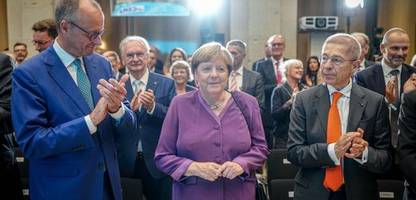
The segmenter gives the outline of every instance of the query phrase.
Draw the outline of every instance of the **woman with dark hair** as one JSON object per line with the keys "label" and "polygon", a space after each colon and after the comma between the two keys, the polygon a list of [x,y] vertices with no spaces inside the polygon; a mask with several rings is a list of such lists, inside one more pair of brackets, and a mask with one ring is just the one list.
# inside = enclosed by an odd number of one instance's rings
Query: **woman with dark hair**
{"label": "woman with dark hair", "polygon": [[170,76],[171,74],[171,67],[174,62],[180,60],[186,61],[187,60],[187,56],[185,51],[181,48],[175,48],[170,51],[164,70],[164,74],[167,76]]}
{"label": "woman with dark hair", "polygon": [[302,83],[309,87],[311,87],[317,85],[318,85],[323,82],[320,72],[319,73],[320,65],[319,58],[316,56],[310,56],[307,61],[307,65],[305,73],[302,79]]}

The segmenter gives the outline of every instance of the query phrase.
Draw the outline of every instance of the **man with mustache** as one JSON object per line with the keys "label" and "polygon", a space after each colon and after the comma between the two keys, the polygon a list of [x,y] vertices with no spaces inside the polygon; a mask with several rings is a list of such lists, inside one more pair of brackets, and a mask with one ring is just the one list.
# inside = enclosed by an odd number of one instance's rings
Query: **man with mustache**
{"label": "man with mustache", "polygon": [[389,115],[391,131],[391,138],[392,144],[395,148],[397,145],[398,129],[397,122],[399,114],[400,98],[403,91],[403,86],[409,79],[412,73],[416,73],[416,69],[404,63],[406,60],[410,44],[410,40],[406,31],[400,28],[392,28],[385,33],[381,44],[380,45],[380,51],[382,52],[383,56],[381,63],[373,65],[358,73],[356,78],[357,84],[358,84],[376,92],[384,96],[389,108]]}

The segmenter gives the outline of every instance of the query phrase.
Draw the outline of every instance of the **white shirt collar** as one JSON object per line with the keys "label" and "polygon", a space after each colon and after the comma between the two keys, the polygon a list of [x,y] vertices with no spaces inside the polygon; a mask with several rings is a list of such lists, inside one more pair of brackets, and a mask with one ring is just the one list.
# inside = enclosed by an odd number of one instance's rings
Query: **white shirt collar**
{"label": "white shirt collar", "polygon": [[135,79],[133,75],[131,73],[129,74],[130,78],[131,85],[133,86],[135,81],[137,80],[138,81],[142,81],[146,87],[148,82],[149,76],[149,71],[146,67],[144,75],[142,76],[140,80]]}
{"label": "white shirt collar", "polygon": [[384,77],[388,77],[390,72],[395,69],[399,70],[399,74],[401,74],[402,66],[403,65],[398,66],[397,68],[393,68],[388,65],[384,62],[384,59],[382,59],[381,63]]}
{"label": "white shirt collar", "polygon": [[[242,66],[236,71],[235,72],[239,73],[237,74],[242,76],[243,74],[243,67],[245,66]],[[231,71],[234,72],[234,71],[235,70]]]}
{"label": "white shirt collar", "polygon": [[349,83],[343,88],[340,90],[339,91],[334,87],[328,84],[326,84],[329,92],[329,94],[332,98],[332,94],[335,92],[339,92],[343,94],[343,97],[347,97],[350,98],[352,86],[352,80],[350,79]]}
{"label": "white shirt collar", "polygon": [[279,67],[284,65],[282,65],[284,61],[283,59],[283,55],[279,60],[280,61],[275,60],[272,56],[271,59],[274,66],[276,62],[279,62]]}
{"label": "white shirt collar", "polygon": [[[73,62],[76,58],[74,57],[62,48],[57,41],[56,39],[54,43],[53,42],[53,47],[59,58],[62,62],[64,65],[64,66],[68,68]],[[79,57],[80,61],[81,61],[81,65],[83,65],[83,61],[82,57]]]}

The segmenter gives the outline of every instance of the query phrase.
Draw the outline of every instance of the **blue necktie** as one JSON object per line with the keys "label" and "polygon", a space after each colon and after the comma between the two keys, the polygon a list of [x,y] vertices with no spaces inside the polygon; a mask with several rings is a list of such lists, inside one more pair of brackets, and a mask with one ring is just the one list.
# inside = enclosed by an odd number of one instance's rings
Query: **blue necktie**
{"label": "blue necktie", "polygon": [[93,103],[93,101],[91,93],[91,85],[89,80],[86,74],[82,68],[80,59],[75,59],[73,63],[73,67],[74,67],[76,71],[77,81],[78,88],[79,88],[82,94],[88,105],[91,110],[94,108]]}

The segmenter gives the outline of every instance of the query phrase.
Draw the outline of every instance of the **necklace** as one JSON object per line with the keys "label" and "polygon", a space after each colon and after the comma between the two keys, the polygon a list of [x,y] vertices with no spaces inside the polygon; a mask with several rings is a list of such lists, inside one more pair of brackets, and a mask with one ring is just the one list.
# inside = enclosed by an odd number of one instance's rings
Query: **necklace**
{"label": "necklace", "polygon": [[210,105],[209,106],[210,109],[213,110],[220,109],[218,108],[222,107],[222,101],[221,103]]}

